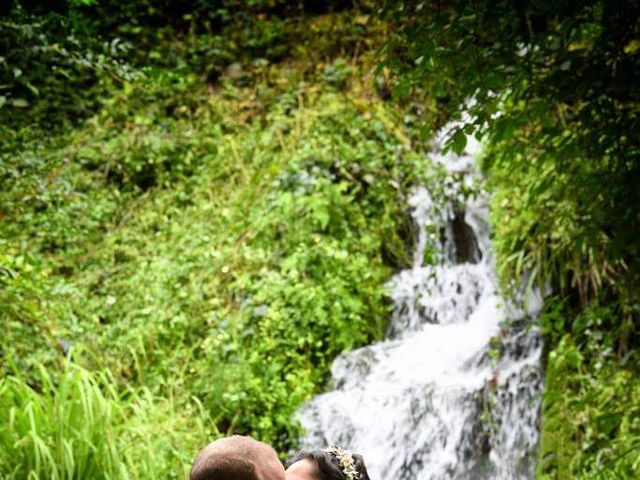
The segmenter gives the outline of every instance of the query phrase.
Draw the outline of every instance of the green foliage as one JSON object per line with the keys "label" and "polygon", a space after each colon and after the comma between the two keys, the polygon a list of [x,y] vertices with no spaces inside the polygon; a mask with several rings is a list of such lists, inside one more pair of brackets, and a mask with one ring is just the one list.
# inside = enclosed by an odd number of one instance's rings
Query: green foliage
{"label": "green foliage", "polygon": [[198,124],[190,123],[186,124],[203,98],[203,92],[199,91],[201,86],[194,76],[161,73],[155,78],[148,76],[137,84],[126,83],[121,94],[107,100],[104,111],[88,122],[92,129],[83,133],[89,141],[78,140],[78,148],[75,153],[75,158],[86,170],[99,171],[122,192],[133,189],[145,190],[158,186],[166,187],[179,179],[197,174],[202,164],[215,160],[220,133],[215,124],[219,120],[218,113],[212,108],[207,119],[206,132],[200,129]]}
{"label": "green foliage", "polygon": [[[382,104],[361,80],[369,69],[372,41],[364,33],[380,25],[358,9],[327,15],[334,5],[321,5],[318,16],[306,14],[312,3],[270,2],[196,2],[56,2],[46,5],[18,2],[1,11],[3,80],[0,133],[0,357],[3,452],[0,456],[0,476],[54,478],[179,478],[200,445],[227,432],[251,434],[274,444],[283,453],[294,446],[301,431],[293,413],[306,400],[324,387],[332,360],[342,352],[381,337],[390,308],[384,285],[393,268],[409,263],[410,220],[404,208],[406,192],[426,175],[423,156],[397,120],[395,108]],[[79,366],[66,366],[70,354]]]}
{"label": "green foliage", "polygon": [[331,64],[324,67],[322,77],[324,81],[339,88],[343,87],[347,81],[351,72],[349,67],[344,59],[338,58]]}
{"label": "green foliage", "polygon": [[569,286],[578,289],[584,301],[597,295],[602,286],[628,282],[627,271],[636,282],[638,274],[632,260],[638,256],[638,244],[633,233],[640,229],[638,214],[629,206],[640,204],[635,180],[638,176],[638,93],[632,85],[638,82],[640,50],[637,46],[638,17],[634,1],[608,2],[530,3],[531,4],[457,1],[444,5],[421,2],[399,2],[388,10],[399,26],[398,40],[388,45],[389,64],[404,71],[399,90],[415,85],[438,98],[442,118],[459,117],[464,109],[469,113],[462,126],[451,134],[449,145],[456,151],[464,147],[464,133],[485,136],[492,147],[484,165],[498,191],[504,187],[502,210],[494,215],[507,219],[511,232],[495,232],[501,242],[518,242],[510,253],[501,255],[504,278],[517,276],[525,269],[542,285],[552,284],[565,292]]}
{"label": "green foliage", "polygon": [[230,71],[241,72],[238,76],[247,81],[247,71],[297,55],[304,58],[304,69],[315,70],[315,63],[329,61],[339,55],[354,55],[371,48],[371,41],[362,36],[368,30],[369,17],[365,15],[353,16],[368,8],[366,3],[350,11],[331,15],[313,15],[345,10],[341,2],[285,1],[192,0],[180,2],[149,0],[135,2],[79,0],[58,0],[51,2],[16,0],[0,6],[0,112],[3,118],[0,134],[5,136],[31,122],[49,132],[82,121],[98,110],[112,88],[149,74],[155,78],[154,69],[173,70],[186,77],[197,75],[212,84],[217,84],[221,76]]}
{"label": "green foliage", "polygon": [[28,13],[17,6],[12,15],[0,17],[0,76],[2,83],[0,90],[0,113],[4,121],[0,133],[5,134],[4,127],[18,128],[27,120],[34,120],[47,129],[60,128],[61,124],[83,118],[95,111],[99,103],[97,96],[105,90],[98,85],[132,78],[137,74],[121,60],[129,49],[128,45],[118,40],[102,41],[83,34],[74,24],[74,19],[62,16],[52,12],[39,14]]}
{"label": "green foliage", "polygon": [[[0,161],[3,246],[9,254],[1,260],[7,271],[0,312],[10,329],[2,345],[4,371],[11,371],[9,358],[17,358],[17,369],[34,382],[36,366],[42,362],[55,371],[67,349],[75,353],[75,360],[91,370],[109,369],[116,381],[136,390],[144,388],[175,403],[175,422],[185,421],[182,412],[196,397],[206,413],[219,432],[252,434],[273,444],[283,452],[294,446],[300,432],[293,414],[302,403],[324,387],[332,360],[342,352],[381,338],[390,309],[384,284],[395,267],[409,263],[407,244],[411,229],[405,209],[407,191],[426,176],[425,158],[409,141],[410,132],[399,127],[395,111],[369,95],[360,97],[345,88],[364,89],[356,80],[338,84],[320,79],[304,83],[305,69],[265,65],[240,82],[232,75],[224,76],[218,90],[211,90],[196,77],[155,70],[115,91],[103,101],[103,108],[82,126],[47,142],[14,142]],[[340,71],[356,72],[359,66],[333,62]],[[180,455],[192,456],[196,449],[185,446]]]}
{"label": "green foliage", "polygon": [[542,316],[543,324],[555,335],[561,335],[560,339],[555,340],[548,360],[546,390],[544,394],[543,411],[544,419],[538,474],[540,478],[636,478],[640,472],[640,385],[638,379],[638,351],[628,352],[621,359],[616,353],[616,335],[606,328],[617,323],[619,312],[610,307],[594,307],[586,310],[575,319],[571,334],[563,334],[559,324],[561,316],[568,313],[559,305]]}
{"label": "green foliage", "polygon": [[[53,367],[60,354],[48,346],[48,341],[55,341],[48,330],[50,316],[65,316],[70,314],[69,309],[60,304],[50,309],[45,299],[50,295],[46,277],[30,255],[20,255],[7,240],[0,240],[3,252],[0,256],[0,318],[2,318],[2,327],[3,340],[0,346],[0,375],[5,376],[13,367],[27,376],[35,375],[37,365],[43,364]],[[34,350],[39,352],[36,358],[32,355]]]}
{"label": "green foliage", "polygon": [[105,373],[92,374],[70,363],[55,381],[45,369],[40,369],[38,379],[40,387],[36,390],[19,377],[9,376],[0,380],[0,473],[5,479],[45,478],[58,480],[80,478],[183,478],[191,460],[190,455],[184,453],[185,447],[195,449],[205,438],[202,413],[195,409],[193,420],[187,421],[188,415],[177,417],[173,406],[167,401],[159,401],[146,392],[120,391],[112,377]]}
{"label": "green foliage", "polygon": [[[501,163],[494,163],[491,169],[491,180],[496,192],[493,202],[492,218],[496,227],[496,249],[501,260],[499,264],[501,278],[506,282],[528,271],[540,285],[550,285],[558,292],[574,291],[579,300],[584,303],[595,296],[604,288],[624,288],[637,275],[634,270],[627,270],[628,253],[622,256],[623,250],[632,251],[636,248],[634,240],[629,238],[626,232],[613,233],[611,229],[603,225],[600,220],[605,221],[605,212],[616,212],[610,215],[624,217],[630,214],[625,201],[622,213],[617,213],[614,206],[602,194],[603,189],[615,188],[614,183],[622,179],[603,179],[604,162],[575,160],[570,168],[570,172],[564,171],[555,158],[544,155],[533,160],[517,157],[508,162],[505,157]],[[500,144],[491,153],[500,150],[499,156],[505,155]],[[621,249],[620,242],[626,244]]]}

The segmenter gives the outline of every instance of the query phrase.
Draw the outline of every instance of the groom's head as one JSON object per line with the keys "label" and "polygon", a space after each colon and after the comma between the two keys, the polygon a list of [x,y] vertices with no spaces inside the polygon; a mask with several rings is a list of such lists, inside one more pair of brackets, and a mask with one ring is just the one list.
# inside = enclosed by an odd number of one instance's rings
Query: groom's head
{"label": "groom's head", "polygon": [[250,437],[233,436],[212,442],[200,451],[193,463],[190,473],[190,480],[284,480],[284,469],[274,449],[267,444],[257,441]]}

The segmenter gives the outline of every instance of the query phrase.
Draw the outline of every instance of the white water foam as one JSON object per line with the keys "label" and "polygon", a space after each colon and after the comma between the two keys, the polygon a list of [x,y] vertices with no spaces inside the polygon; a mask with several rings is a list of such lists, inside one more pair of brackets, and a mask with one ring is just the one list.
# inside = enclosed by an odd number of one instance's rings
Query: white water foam
{"label": "white water foam", "polygon": [[[321,448],[332,443],[339,443],[363,455],[372,480],[493,479],[504,480],[533,478],[533,474],[542,381],[540,362],[541,343],[537,329],[523,327],[541,306],[540,298],[530,298],[528,313],[508,305],[498,294],[490,247],[487,200],[483,197],[467,200],[450,191],[450,200],[441,205],[433,200],[427,188],[420,188],[411,196],[410,205],[418,234],[413,266],[398,273],[389,284],[395,308],[387,340],[351,352],[337,359],[332,368],[334,390],[316,397],[301,409],[300,418],[308,434],[301,442],[304,449]],[[433,160],[471,184],[474,180],[474,156],[481,146],[472,140],[465,153],[459,156],[439,153],[442,136],[438,136]],[[435,227],[444,231],[438,265],[423,265],[424,250],[433,239]],[[490,353],[491,344],[501,350],[501,358],[492,360]],[[505,328],[505,320],[511,320],[511,328]]]}

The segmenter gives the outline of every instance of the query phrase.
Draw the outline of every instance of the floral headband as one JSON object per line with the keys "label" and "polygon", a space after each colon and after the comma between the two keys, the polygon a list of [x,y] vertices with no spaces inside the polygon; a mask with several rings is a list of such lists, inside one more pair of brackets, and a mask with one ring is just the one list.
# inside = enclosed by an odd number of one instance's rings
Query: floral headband
{"label": "floral headband", "polygon": [[339,461],[340,467],[347,480],[358,480],[359,474],[356,468],[354,459],[352,453],[349,451],[344,449],[338,445],[335,444],[330,446],[323,451],[333,454]]}

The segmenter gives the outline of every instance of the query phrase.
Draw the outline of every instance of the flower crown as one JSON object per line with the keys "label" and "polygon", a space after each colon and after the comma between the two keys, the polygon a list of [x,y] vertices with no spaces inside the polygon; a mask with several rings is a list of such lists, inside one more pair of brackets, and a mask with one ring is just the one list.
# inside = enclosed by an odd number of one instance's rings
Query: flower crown
{"label": "flower crown", "polygon": [[355,465],[355,461],[351,452],[342,448],[338,445],[334,444],[325,449],[324,451],[332,454],[338,459],[342,472],[345,476],[347,480],[358,480],[359,474],[357,470]]}

